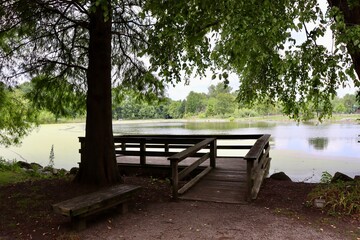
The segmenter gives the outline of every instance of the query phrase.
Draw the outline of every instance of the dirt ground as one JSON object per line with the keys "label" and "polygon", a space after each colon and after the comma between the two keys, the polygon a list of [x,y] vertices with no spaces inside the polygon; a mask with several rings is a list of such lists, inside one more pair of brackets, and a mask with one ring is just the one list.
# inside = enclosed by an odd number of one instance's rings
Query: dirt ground
{"label": "dirt ground", "polygon": [[122,215],[110,210],[89,220],[87,229],[81,232],[75,232],[71,230],[70,219],[53,213],[51,209],[51,204],[95,190],[81,188],[70,181],[61,179],[22,183],[0,187],[0,239],[215,239],[219,240],[232,239],[360,239],[360,222],[358,218],[346,216],[328,216],[320,210],[305,206],[306,196],[315,185],[313,184],[278,181],[267,179],[264,184],[257,200],[248,205],[228,204],[188,201],[181,201],[175,202],[171,200],[169,184],[166,180],[143,177],[125,177],[125,183],[139,185],[143,188],[134,199],[127,214]]}

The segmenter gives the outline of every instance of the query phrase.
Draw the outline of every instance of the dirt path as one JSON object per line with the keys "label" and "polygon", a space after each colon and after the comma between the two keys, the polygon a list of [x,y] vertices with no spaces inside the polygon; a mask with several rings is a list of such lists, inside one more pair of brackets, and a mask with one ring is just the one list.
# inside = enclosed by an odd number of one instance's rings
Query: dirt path
{"label": "dirt path", "polygon": [[251,204],[247,205],[185,201],[173,202],[170,197],[170,189],[167,181],[159,179],[140,177],[125,177],[125,183],[142,186],[142,190],[135,196],[130,207],[130,212],[124,215],[118,214],[112,210],[96,216],[93,220],[89,221],[87,229],[80,233],[72,231],[69,218],[54,213],[51,208],[51,204],[93,191],[73,184],[71,180],[61,179],[47,180],[21,183],[0,187],[0,240],[6,239],[57,239],[61,240],[104,239],[137,239],[141,240],[164,239],[214,239],[218,240],[231,239],[280,239],[308,240],[313,239],[349,239],[360,240],[360,216],[330,216],[317,209],[306,207],[305,203],[307,195],[315,185],[311,184],[266,180],[260,192],[257,200]]}
{"label": "dirt path", "polygon": [[325,230],[314,224],[289,216],[284,216],[281,214],[276,214],[273,210],[263,207],[244,205],[222,204],[199,202],[184,201],[180,202],[155,203],[148,206],[147,209],[137,209],[125,215],[116,215],[103,221],[98,221],[79,235],[81,239],[172,239],[215,239],[219,240],[230,239],[292,239],[296,240],[311,239],[352,239],[349,235],[348,237],[334,231]]}

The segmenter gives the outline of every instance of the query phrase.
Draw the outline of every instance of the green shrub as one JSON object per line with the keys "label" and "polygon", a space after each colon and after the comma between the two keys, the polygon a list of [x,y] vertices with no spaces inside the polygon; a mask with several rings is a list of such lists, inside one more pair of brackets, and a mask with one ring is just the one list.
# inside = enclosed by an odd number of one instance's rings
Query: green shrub
{"label": "green shrub", "polygon": [[330,183],[332,179],[332,176],[329,172],[325,171],[323,172],[322,173],[322,177],[321,175],[320,183]]}
{"label": "green shrub", "polygon": [[310,192],[308,196],[308,201],[311,206],[315,199],[325,199],[325,209],[329,215],[345,214],[349,215],[356,214],[360,214],[360,180],[355,180],[346,182],[342,181],[338,181],[334,183],[321,183]]}
{"label": "green shrub", "polygon": [[238,109],[235,114],[236,114],[237,117],[242,118],[254,117],[258,115],[259,114],[255,111],[251,109],[245,108],[240,108],[242,109]]}
{"label": "green shrub", "polygon": [[7,171],[16,172],[20,172],[23,170],[17,165],[15,160],[11,161],[8,161],[3,158],[0,157],[0,171]]}
{"label": "green shrub", "polygon": [[229,121],[232,122],[236,121],[235,120],[235,117],[231,116],[230,118],[229,116]]}

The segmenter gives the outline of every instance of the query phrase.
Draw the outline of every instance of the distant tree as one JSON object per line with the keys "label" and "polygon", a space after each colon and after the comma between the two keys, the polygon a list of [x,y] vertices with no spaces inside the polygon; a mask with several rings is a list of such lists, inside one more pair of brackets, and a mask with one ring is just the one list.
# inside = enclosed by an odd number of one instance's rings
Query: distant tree
{"label": "distant tree", "polygon": [[210,98],[212,97],[216,98],[219,94],[224,93],[230,93],[232,92],[232,88],[230,86],[226,85],[222,82],[221,82],[216,85],[210,85],[210,87],[208,89],[208,95]]}
{"label": "distant tree", "polygon": [[195,115],[205,111],[206,107],[206,95],[203,93],[198,93],[191,91],[188,95],[186,99],[185,112],[186,114],[191,115]]}
{"label": "distant tree", "polygon": [[356,100],[356,96],[352,94],[346,94],[342,99],[343,104],[345,107],[346,114],[347,113],[352,113],[356,111],[356,110],[359,106],[358,102]]}
{"label": "distant tree", "polygon": [[32,123],[36,122],[37,113],[25,97],[23,91],[17,88],[9,88],[4,84],[0,82],[0,144],[6,146],[14,144],[19,144],[22,138],[27,135],[29,128],[30,130],[35,125]]}
{"label": "distant tree", "polygon": [[217,100],[215,97],[212,97],[207,100],[206,112],[206,116],[208,117],[215,116],[216,114],[216,106],[218,101]]}
{"label": "distant tree", "polygon": [[215,113],[219,115],[221,115],[230,114],[234,112],[235,108],[235,98],[229,93],[220,93],[218,94],[216,99],[217,101],[215,105]]}
{"label": "distant tree", "polygon": [[173,118],[178,119],[183,118],[184,114],[183,103],[184,102],[180,100],[178,101],[171,101],[171,102],[168,109],[168,113],[171,118]]}

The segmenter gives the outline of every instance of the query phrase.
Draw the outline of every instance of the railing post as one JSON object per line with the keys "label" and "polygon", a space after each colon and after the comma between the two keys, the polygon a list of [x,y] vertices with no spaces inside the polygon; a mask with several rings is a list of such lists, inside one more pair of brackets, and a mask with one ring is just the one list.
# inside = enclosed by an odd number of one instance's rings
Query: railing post
{"label": "railing post", "polygon": [[169,144],[167,143],[164,144],[164,149],[167,154],[169,151]]}
{"label": "railing post", "polygon": [[78,163],[79,165],[80,168],[83,163],[84,165],[85,158],[84,154],[85,148],[85,138],[81,137],[79,137],[80,147],[79,151],[80,155],[80,162]]}
{"label": "railing post", "polygon": [[178,198],[178,183],[179,179],[178,172],[178,161],[176,160],[171,160],[172,178],[172,196],[174,200],[177,200]]}
{"label": "railing post", "polygon": [[146,165],[146,143],[145,139],[144,139],[140,141],[140,164],[142,165]]}
{"label": "railing post", "polygon": [[[270,167],[270,160],[269,161],[266,167],[264,175],[264,179],[269,175]],[[268,142],[265,147],[266,150],[268,147],[269,151],[266,156],[267,159],[270,159],[270,148],[270,143]]]}
{"label": "railing post", "polygon": [[252,173],[254,165],[254,160],[252,159],[248,159],[247,162],[247,191],[246,200],[250,202],[251,200],[252,202],[252,197],[251,195],[252,189],[254,185],[254,183]]}
{"label": "railing post", "polygon": [[123,142],[121,144],[121,149],[122,151],[126,151],[126,144],[127,143]]}
{"label": "railing post", "polygon": [[210,144],[210,165],[213,169],[214,168],[216,167],[216,163],[217,147],[217,139],[214,139]]}

